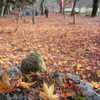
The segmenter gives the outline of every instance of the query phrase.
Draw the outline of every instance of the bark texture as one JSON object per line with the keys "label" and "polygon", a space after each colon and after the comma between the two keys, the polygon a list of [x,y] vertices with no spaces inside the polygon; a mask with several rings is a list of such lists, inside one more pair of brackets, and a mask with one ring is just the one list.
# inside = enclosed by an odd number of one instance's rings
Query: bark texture
{"label": "bark texture", "polygon": [[100,0],[93,0],[93,6],[92,13],[92,17],[96,16],[99,4],[99,2]]}

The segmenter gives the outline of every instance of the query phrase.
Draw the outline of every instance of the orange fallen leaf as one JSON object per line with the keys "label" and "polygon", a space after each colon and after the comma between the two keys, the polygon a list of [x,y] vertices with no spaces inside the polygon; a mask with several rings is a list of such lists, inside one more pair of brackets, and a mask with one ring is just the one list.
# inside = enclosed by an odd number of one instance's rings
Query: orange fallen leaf
{"label": "orange fallen leaf", "polygon": [[27,83],[29,82],[23,82],[21,77],[16,83],[17,88],[18,87],[21,87],[29,89],[30,87],[31,86],[35,84],[36,83],[38,82],[34,81],[36,82]]}
{"label": "orange fallen leaf", "polygon": [[31,86],[35,84],[37,82],[26,83],[28,82],[17,82],[16,85],[17,87],[21,87],[29,89],[30,87]]}
{"label": "orange fallen leaf", "polygon": [[67,97],[71,96],[71,93],[63,93],[65,97]]}
{"label": "orange fallen leaf", "polygon": [[91,83],[94,88],[100,88],[100,82],[94,82],[92,81]]}
{"label": "orange fallen leaf", "polygon": [[65,86],[69,89],[73,88],[73,85],[67,84],[69,83],[64,83]]}
{"label": "orange fallen leaf", "polygon": [[0,82],[0,92],[11,92],[15,85],[16,84],[13,84],[11,85],[9,80],[6,74],[4,73],[2,76],[2,78]]}

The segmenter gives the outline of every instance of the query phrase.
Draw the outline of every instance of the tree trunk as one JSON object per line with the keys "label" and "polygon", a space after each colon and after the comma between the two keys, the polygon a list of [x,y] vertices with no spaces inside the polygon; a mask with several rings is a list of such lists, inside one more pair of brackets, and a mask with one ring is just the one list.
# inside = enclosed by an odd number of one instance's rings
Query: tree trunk
{"label": "tree trunk", "polygon": [[79,15],[81,12],[81,6],[79,9]]}
{"label": "tree trunk", "polygon": [[21,13],[23,12],[20,12],[18,16],[17,26],[15,30],[15,31],[19,31],[19,24],[21,17]]}
{"label": "tree trunk", "polygon": [[75,11],[75,8],[77,0],[74,0],[73,9],[72,7],[71,15],[74,15]]}
{"label": "tree trunk", "polygon": [[76,24],[76,19],[75,8],[77,0],[74,0],[73,8],[72,9],[71,16],[73,16],[73,24]]}
{"label": "tree trunk", "polygon": [[2,6],[1,9],[1,16],[4,16],[6,6],[7,2],[7,0],[2,0],[4,1],[1,1]]}
{"label": "tree trunk", "polygon": [[92,13],[92,17],[96,16],[99,4],[99,0],[93,0],[93,6]]}
{"label": "tree trunk", "polygon": [[16,3],[14,5],[14,11],[16,11],[17,10]]}
{"label": "tree trunk", "polygon": [[32,20],[33,24],[36,24],[35,12],[35,9],[32,9]]}
{"label": "tree trunk", "polygon": [[4,15],[8,15],[9,13],[9,9],[10,5],[9,4],[7,5],[6,6],[4,10]]}
{"label": "tree trunk", "polygon": [[62,5],[60,5],[60,13],[62,13]]}
{"label": "tree trunk", "polygon": [[42,5],[41,3],[41,15],[45,14],[44,13],[43,3]]}
{"label": "tree trunk", "polygon": [[74,14],[73,19],[73,24],[76,24],[76,14]]}
{"label": "tree trunk", "polygon": [[44,13],[44,0],[42,0],[40,7],[41,7],[41,15],[45,14]]}
{"label": "tree trunk", "polygon": [[33,24],[36,24],[36,20],[35,13],[36,4],[37,3],[33,2],[33,6],[32,13],[32,20]]}
{"label": "tree trunk", "polygon": [[2,6],[1,15],[2,16],[4,16],[5,6]]}
{"label": "tree trunk", "polygon": [[61,0],[57,0],[57,2],[60,8],[59,11],[59,13],[62,13],[62,1]]}
{"label": "tree trunk", "polygon": [[88,13],[88,7],[86,7],[86,13]]}

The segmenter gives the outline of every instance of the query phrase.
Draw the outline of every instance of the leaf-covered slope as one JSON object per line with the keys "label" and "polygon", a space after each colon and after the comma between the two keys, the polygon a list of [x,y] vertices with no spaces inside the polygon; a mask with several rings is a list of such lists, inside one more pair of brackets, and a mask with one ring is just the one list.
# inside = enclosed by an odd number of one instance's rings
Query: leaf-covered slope
{"label": "leaf-covered slope", "polygon": [[[31,21],[31,17],[22,17],[20,24],[19,32],[13,32],[16,28],[16,17],[12,15],[10,17],[4,18],[0,18],[0,67],[8,67],[13,65],[16,63],[20,64],[25,57],[30,54],[31,51],[39,51],[44,57],[47,66],[49,71],[55,70],[57,69],[61,71],[64,71],[79,74],[85,79],[86,78],[92,80],[98,81],[100,77],[100,72],[99,68],[100,64],[99,59],[99,48],[98,43],[100,39],[99,35],[100,31],[99,17],[93,18],[92,18],[77,16],[77,20],[76,25],[71,24],[72,20],[72,17],[67,16],[66,18],[66,22],[64,22],[63,17],[63,16],[58,14],[50,15],[49,16],[46,20],[45,16],[37,16],[37,21],[36,25],[32,25]],[[28,23],[23,22],[24,19],[28,19]]]}

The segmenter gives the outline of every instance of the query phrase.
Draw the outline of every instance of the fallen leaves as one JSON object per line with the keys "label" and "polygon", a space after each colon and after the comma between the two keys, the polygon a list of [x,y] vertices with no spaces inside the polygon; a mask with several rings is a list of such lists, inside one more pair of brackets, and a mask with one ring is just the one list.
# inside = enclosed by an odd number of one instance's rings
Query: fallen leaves
{"label": "fallen leaves", "polygon": [[17,87],[20,87],[29,89],[30,87],[31,86],[37,83],[38,82],[33,82],[29,83],[27,82],[17,81],[16,84]]}
{"label": "fallen leaves", "polygon": [[70,89],[73,88],[73,85],[67,84],[69,83],[65,83],[63,84],[67,87],[66,88]]}
{"label": "fallen leaves", "polygon": [[94,89],[100,88],[100,82],[94,82],[92,81],[91,83],[93,87],[94,88],[96,88]]}
{"label": "fallen leaves", "polygon": [[0,92],[11,92],[15,85],[16,84],[10,84],[10,82],[6,74],[4,73],[2,76],[0,83]]}
{"label": "fallen leaves", "polygon": [[64,93],[64,96],[67,97],[71,96],[73,94],[69,93]]}
{"label": "fallen leaves", "polygon": [[45,82],[43,84],[43,91],[44,92],[40,91],[40,96],[45,100],[59,100],[59,95],[57,94],[53,94],[54,92],[54,84],[52,84],[49,88]]}
{"label": "fallen leaves", "polygon": [[[98,24],[96,24],[96,26],[94,21],[91,22],[92,18],[91,20],[85,17],[77,16],[80,18],[76,19],[80,22],[75,25],[69,24],[71,20],[69,16],[67,16],[67,20],[68,19],[65,23],[61,22],[62,18],[62,16],[58,15],[50,15],[50,18],[48,19],[47,20],[40,16],[38,16],[37,20],[38,20],[37,24],[33,27],[30,22],[26,24],[21,21],[20,26],[20,32],[16,33],[11,31],[14,30],[16,26],[16,22],[12,22],[12,18],[1,18],[0,21],[0,29],[3,33],[0,33],[0,37],[2,37],[2,39],[0,39],[0,67],[10,67],[16,64],[20,64],[23,59],[24,58],[28,55],[29,55],[31,51],[40,51],[46,60],[46,63],[48,71],[52,71],[57,69],[63,72],[69,72],[76,73],[76,71],[78,75],[83,75],[84,80],[85,78],[89,79],[89,81],[94,80],[94,81],[98,81],[100,77],[100,73],[99,72],[100,70],[98,66],[99,66],[99,50],[98,46],[99,38],[98,31],[96,30],[100,30]],[[29,18],[30,20],[30,17],[26,17],[24,18]],[[8,31],[12,33],[10,35]],[[85,19],[85,24],[84,22]]]}
{"label": "fallen leaves", "polygon": [[36,81],[34,82],[24,82],[23,83],[22,78],[17,79],[14,81],[13,82],[11,85],[11,80],[8,78],[5,72],[5,70],[1,77],[0,84],[0,92],[9,92],[13,91],[13,88],[18,87],[25,88],[29,89],[30,87],[31,86],[37,83]]}

